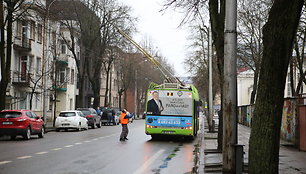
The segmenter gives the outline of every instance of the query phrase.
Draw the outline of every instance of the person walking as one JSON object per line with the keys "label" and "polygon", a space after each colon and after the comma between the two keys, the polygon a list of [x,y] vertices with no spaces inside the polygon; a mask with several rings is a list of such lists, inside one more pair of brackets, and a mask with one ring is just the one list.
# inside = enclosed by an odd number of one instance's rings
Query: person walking
{"label": "person walking", "polygon": [[131,118],[131,114],[125,109],[123,109],[120,116],[120,122],[122,126],[122,131],[120,137],[120,141],[123,141],[128,140],[127,136],[129,131],[128,128],[129,118]]}

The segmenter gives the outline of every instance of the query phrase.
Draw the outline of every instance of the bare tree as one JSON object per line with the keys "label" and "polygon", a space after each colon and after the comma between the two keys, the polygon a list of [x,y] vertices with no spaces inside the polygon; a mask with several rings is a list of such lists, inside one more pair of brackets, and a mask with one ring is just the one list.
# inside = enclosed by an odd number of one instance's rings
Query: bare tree
{"label": "bare tree", "polygon": [[[304,7],[303,12],[300,21],[295,40],[294,41],[294,45],[293,49],[294,53],[290,61],[290,67],[289,65],[290,71],[290,85],[292,96],[298,96],[298,95],[302,90],[303,84],[306,84],[306,80],[305,78],[306,72],[303,67],[304,63],[305,54],[306,36],[306,11]],[[297,79],[296,77],[295,79],[296,74],[298,74],[298,75]],[[297,68],[297,73],[296,71]]]}
{"label": "bare tree", "polygon": [[254,78],[253,89],[251,94],[250,103],[254,105],[257,90],[258,78],[260,71],[260,67],[262,56],[263,47],[262,44],[262,25],[266,22],[269,10],[271,6],[271,2],[267,1],[256,1],[252,0],[250,1],[241,1],[239,5],[238,12],[238,18],[239,22],[238,29],[238,44],[239,42],[238,51],[238,55],[244,67],[248,67],[254,71]]}
{"label": "bare tree", "polygon": [[0,36],[1,40],[0,41],[0,50],[1,66],[1,70],[0,93],[0,110],[5,109],[6,94],[8,83],[10,82],[12,55],[12,43],[13,43],[12,39],[13,33],[12,28],[13,30],[13,24],[16,19],[20,19],[23,17],[28,15],[28,10],[33,6],[31,5],[35,5],[36,1],[34,0],[32,4],[28,5],[25,5],[24,2],[26,0],[1,0],[0,3],[0,31],[1,29]]}

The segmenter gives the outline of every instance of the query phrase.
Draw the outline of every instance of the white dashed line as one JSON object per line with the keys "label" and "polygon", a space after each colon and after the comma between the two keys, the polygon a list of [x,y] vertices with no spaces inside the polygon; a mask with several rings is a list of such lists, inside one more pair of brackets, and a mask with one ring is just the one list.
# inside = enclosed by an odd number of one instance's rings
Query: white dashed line
{"label": "white dashed line", "polygon": [[79,145],[83,143],[75,143],[75,145]]}
{"label": "white dashed line", "polygon": [[96,138],[94,139],[93,140],[93,141],[97,141],[99,139]]}
{"label": "white dashed line", "polygon": [[63,149],[61,148],[55,148],[51,150],[56,151]]}
{"label": "white dashed line", "polygon": [[5,164],[13,162],[11,161],[0,161],[0,165],[4,165]]}
{"label": "white dashed line", "polygon": [[86,143],[92,142],[90,141],[83,141]]}
{"label": "white dashed line", "polygon": [[17,159],[27,159],[33,157],[31,156],[22,156],[20,157],[15,158]]}
{"label": "white dashed line", "polygon": [[74,146],[72,145],[66,145],[65,147],[67,148],[72,147]]}
{"label": "white dashed line", "polygon": [[43,151],[45,152],[37,152],[36,154],[40,155],[48,153],[49,152]]}

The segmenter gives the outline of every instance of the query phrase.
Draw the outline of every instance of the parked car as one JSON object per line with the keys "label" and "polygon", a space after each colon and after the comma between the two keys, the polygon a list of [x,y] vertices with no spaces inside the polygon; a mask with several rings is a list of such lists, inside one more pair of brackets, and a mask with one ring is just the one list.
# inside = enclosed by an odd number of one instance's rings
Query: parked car
{"label": "parked car", "polygon": [[55,123],[56,131],[60,131],[61,129],[65,129],[66,131],[69,129],[75,129],[79,131],[83,130],[81,129],[87,130],[88,128],[88,120],[86,119],[84,114],[80,111],[74,110],[70,110],[72,111],[61,111],[59,115],[56,119]]}
{"label": "parked car", "polygon": [[0,112],[0,135],[7,135],[11,137],[11,139],[15,139],[17,135],[22,135],[25,140],[29,140],[31,137],[31,135],[38,135],[39,139],[44,137],[45,129],[44,122],[39,115],[35,114],[33,111],[29,110],[4,110]]}
{"label": "parked car", "polygon": [[102,108],[102,121],[101,121],[103,125],[117,125],[115,119],[116,117],[115,116],[116,114],[114,109],[112,108],[104,107],[106,108]]}
{"label": "parked car", "polygon": [[88,125],[92,127],[94,129],[95,129],[97,125],[98,128],[101,128],[101,116],[97,114],[96,110],[92,108],[78,108],[77,110],[81,111],[85,116],[85,117],[88,121]]}

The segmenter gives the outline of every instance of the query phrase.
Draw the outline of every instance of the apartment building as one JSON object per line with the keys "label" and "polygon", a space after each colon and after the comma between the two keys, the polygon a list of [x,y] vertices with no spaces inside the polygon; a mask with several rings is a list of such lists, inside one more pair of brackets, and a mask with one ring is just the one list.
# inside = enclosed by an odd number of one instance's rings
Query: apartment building
{"label": "apartment building", "polygon": [[[11,77],[11,81],[8,86],[7,91],[6,109],[31,109],[51,120],[59,111],[64,110],[75,109],[76,97],[78,93],[77,86],[77,70],[74,57],[68,48],[68,44],[71,43],[69,32],[62,21],[51,17],[49,11],[50,4],[46,4],[46,0],[36,1],[25,1],[25,9],[29,5],[32,7],[27,9],[27,15],[23,15],[13,23],[13,37],[12,54]],[[80,46],[79,37],[75,37],[76,47],[75,49],[80,59]],[[74,25],[76,30],[78,30],[78,26]]]}

